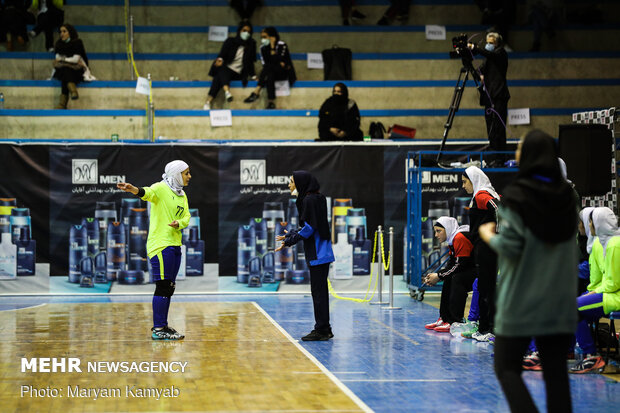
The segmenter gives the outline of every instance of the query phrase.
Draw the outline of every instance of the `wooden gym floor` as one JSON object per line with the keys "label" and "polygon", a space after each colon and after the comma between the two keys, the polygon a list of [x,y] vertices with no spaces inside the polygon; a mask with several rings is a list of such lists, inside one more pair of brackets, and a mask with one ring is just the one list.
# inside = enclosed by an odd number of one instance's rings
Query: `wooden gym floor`
{"label": "wooden gym floor", "polygon": [[[53,304],[0,312],[0,378],[0,407],[1,412],[146,411],[325,411],[344,412],[367,411],[371,410],[281,328],[255,302],[174,302],[169,317],[170,326],[188,335],[184,341],[153,342],[143,327],[152,325],[151,303],[87,303]],[[110,362],[130,362],[172,361],[186,363],[185,372],[88,372],[88,362]],[[79,358],[82,372],[22,372],[22,358]]]}

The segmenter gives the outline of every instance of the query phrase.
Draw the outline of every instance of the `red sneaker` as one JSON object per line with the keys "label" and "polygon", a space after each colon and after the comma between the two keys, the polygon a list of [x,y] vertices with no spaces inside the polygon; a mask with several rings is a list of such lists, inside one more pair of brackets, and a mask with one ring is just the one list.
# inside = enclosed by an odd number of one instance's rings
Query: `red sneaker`
{"label": "red sneaker", "polygon": [[441,322],[443,323],[439,325],[434,328],[434,331],[439,332],[445,333],[449,333],[450,331],[451,324],[449,323]]}
{"label": "red sneaker", "polygon": [[443,322],[440,316],[437,321],[433,323],[427,324],[425,326],[426,329],[432,330],[439,325],[441,325]]}

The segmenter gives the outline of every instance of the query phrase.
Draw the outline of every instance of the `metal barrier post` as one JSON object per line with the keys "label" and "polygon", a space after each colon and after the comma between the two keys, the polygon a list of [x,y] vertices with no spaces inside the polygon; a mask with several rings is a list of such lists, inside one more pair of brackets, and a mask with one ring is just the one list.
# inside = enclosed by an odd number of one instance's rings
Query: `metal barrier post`
{"label": "metal barrier post", "polygon": [[382,226],[378,226],[377,233],[378,231],[378,246],[377,251],[378,273],[378,301],[370,304],[382,305],[388,303],[382,301],[382,284],[384,273],[384,269],[382,261],[383,246],[382,248],[383,231]]}
{"label": "metal barrier post", "polygon": [[[152,94],[151,93],[146,97],[147,101],[147,138],[150,142],[154,142],[154,106],[153,102],[151,98]],[[147,77],[149,84],[149,88],[151,83],[151,74],[149,73]]]}
{"label": "metal barrier post", "polygon": [[393,273],[394,257],[393,253],[394,233],[394,228],[390,226],[389,231],[389,274],[389,306],[382,309],[392,310],[401,309],[400,307],[394,307],[393,294],[394,285],[393,282]]}
{"label": "metal barrier post", "polygon": [[130,49],[132,54],[130,62],[129,61],[130,64],[131,80],[135,80],[135,76],[133,64],[134,39],[134,20],[133,15],[130,14],[129,17],[128,27],[129,29],[129,39]]}

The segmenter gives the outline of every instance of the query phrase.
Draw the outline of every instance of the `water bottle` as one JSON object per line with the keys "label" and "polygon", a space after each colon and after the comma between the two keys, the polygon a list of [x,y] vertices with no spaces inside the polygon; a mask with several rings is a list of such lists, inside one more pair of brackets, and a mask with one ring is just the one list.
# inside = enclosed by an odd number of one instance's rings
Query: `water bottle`
{"label": "water bottle", "polygon": [[583,350],[579,345],[578,343],[575,344],[574,353],[575,361],[578,363],[582,361],[584,358],[584,354]]}
{"label": "water bottle", "polygon": [[5,103],[4,95],[1,91],[0,94],[0,109],[4,109],[4,101]]}

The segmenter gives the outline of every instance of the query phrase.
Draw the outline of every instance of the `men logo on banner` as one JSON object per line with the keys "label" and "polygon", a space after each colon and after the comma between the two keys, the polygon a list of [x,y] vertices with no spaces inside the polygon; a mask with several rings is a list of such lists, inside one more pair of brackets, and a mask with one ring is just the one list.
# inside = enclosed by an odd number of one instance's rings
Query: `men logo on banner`
{"label": "men logo on banner", "polygon": [[266,182],[266,160],[240,160],[240,185],[264,185]]}
{"label": "men logo on banner", "polygon": [[72,159],[72,184],[97,184],[98,170],[98,159]]}

